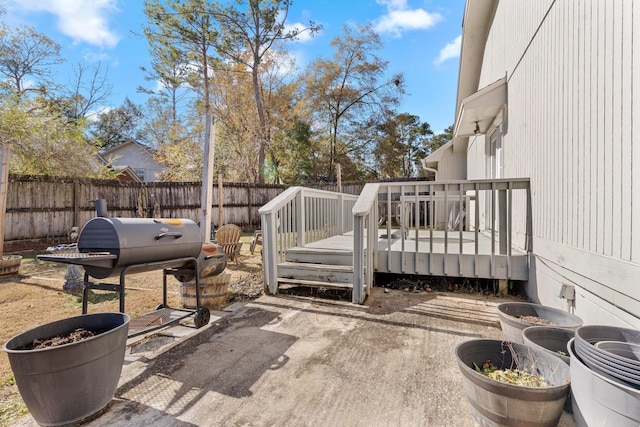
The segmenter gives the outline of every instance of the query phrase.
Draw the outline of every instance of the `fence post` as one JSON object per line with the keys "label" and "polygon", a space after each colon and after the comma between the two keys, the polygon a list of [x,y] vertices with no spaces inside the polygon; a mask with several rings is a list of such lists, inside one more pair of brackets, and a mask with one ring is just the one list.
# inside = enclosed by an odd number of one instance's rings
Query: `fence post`
{"label": "fence post", "polygon": [[248,215],[248,221],[249,229],[252,230],[254,229],[253,222],[252,214],[253,206],[252,208],[251,189],[251,185],[250,183],[247,187],[247,195]]}
{"label": "fence post", "polygon": [[79,180],[74,178],[73,183],[73,222],[72,226],[78,227],[82,226],[79,223],[79,201],[80,197]]}

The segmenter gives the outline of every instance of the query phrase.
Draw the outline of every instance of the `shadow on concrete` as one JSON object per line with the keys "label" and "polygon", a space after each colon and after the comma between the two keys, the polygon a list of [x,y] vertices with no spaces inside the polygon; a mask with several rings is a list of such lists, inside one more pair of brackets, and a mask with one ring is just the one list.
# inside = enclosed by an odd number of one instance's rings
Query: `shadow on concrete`
{"label": "shadow on concrete", "polygon": [[[313,308],[300,308],[298,311],[315,314],[342,317],[357,320],[391,326],[413,329],[420,329],[428,331],[444,333],[463,337],[474,338],[481,338],[482,334],[471,333],[449,329],[440,328],[418,324],[414,322],[406,322],[389,319],[385,317],[379,317],[376,315],[368,315],[367,311],[363,312],[358,308],[356,308],[356,313],[351,312],[351,307],[348,307],[344,304],[333,304],[334,310],[321,310]],[[291,309],[291,307],[285,304],[276,304],[257,300],[252,302],[252,305],[260,305],[266,307],[272,307],[278,309]],[[451,317],[451,320],[464,324],[475,323],[485,326],[484,322],[477,322],[472,319]],[[298,301],[302,301],[307,299],[288,296],[282,299],[292,299]],[[332,304],[324,301],[321,305],[329,308]],[[314,305],[318,306],[318,300],[313,300]],[[404,313],[410,314],[410,310],[405,310]],[[489,326],[496,326],[494,323]]]}
{"label": "shadow on concrete", "polygon": [[141,358],[140,362],[148,364],[142,373],[120,387],[116,393],[116,397],[128,401],[133,409],[137,402],[142,402],[173,417],[183,414],[211,391],[236,398],[252,396],[251,386],[266,372],[280,369],[289,361],[285,353],[299,338],[293,336],[260,329],[278,317],[280,313],[259,308],[248,308],[243,311],[210,325],[206,330],[189,339],[184,341],[169,349],[156,359]]}

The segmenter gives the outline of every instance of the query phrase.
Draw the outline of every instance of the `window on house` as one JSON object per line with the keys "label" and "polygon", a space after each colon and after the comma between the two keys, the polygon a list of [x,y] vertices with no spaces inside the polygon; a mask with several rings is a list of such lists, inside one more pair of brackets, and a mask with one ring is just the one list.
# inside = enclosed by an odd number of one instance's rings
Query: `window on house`
{"label": "window on house", "polygon": [[136,175],[144,182],[145,180],[145,169],[135,168],[133,170]]}

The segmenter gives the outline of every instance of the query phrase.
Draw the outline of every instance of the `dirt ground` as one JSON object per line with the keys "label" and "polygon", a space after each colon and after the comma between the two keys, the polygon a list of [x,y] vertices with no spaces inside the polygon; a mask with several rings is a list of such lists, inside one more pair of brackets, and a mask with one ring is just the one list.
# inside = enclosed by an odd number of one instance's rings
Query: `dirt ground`
{"label": "dirt ground", "polygon": [[[67,266],[63,264],[37,261],[36,255],[46,253],[41,246],[31,250],[24,248],[12,248],[8,246],[5,254],[19,254],[23,257],[18,276],[0,280],[0,308],[2,315],[0,322],[0,343],[3,345],[12,337],[41,324],[82,314],[82,295],[63,291]],[[252,233],[247,233],[241,238],[244,243],[238,261],[228,262],[226,272],[232,274],[229,289],[228,304],[258,298],[262,292],[262,265],[259,245],[254,255],[250,254],[249,249]],[[162,301],[162,270],[126,275],[125,312],[133,318],[153,311]],[[6,353],[0,350],[0,426],[8,426],[28,412],[22,400],[16,386]],[[88,312],[117,312],[119,308],[119,300],[116,293],[104,291],[90,290]],[[179,282],[172,276],[168,276],[168,305],[172,307],[182,307],[180,295]],[[118,277],[103,280],[117,283]]]}

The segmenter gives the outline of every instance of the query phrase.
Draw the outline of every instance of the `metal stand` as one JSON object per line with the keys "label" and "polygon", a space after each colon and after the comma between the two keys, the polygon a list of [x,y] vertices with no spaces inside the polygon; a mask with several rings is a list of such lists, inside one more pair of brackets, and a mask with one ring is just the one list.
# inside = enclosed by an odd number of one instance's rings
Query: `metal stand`
{"label": "metal stand", "polygon": [[[208,309],[204,307],[200,307],[200,290],[197,258],[193,257],[185,257],[159,262],[136,264],[125,267],[120,273],[119,283],[92,282],[89,275],[85,270],[84,277],[84,284],[82,298],[82,313],[87,314],[88,296],[88,290],[93,289],[115,292],[119,293],[119,311],[125,313],[125,284],[126,274],[131,273],[163,269],[163,291],[162,302],[152,314],[158,314],[161,310],[174,311],[182,311],[186,313],[184,316],[176,317],[171,319],[172,322],[185,318],[190,314],[195,314],[194,319],[195,326],[199,328],[209,323],[210,313]],[[180,276],[194,275],[196,285],[196,310],[190,310],[174,308],[169,308],[167,300],[167,275]],[[163,323],[128,335],[131,336],[167,325],[169,323]]]}

